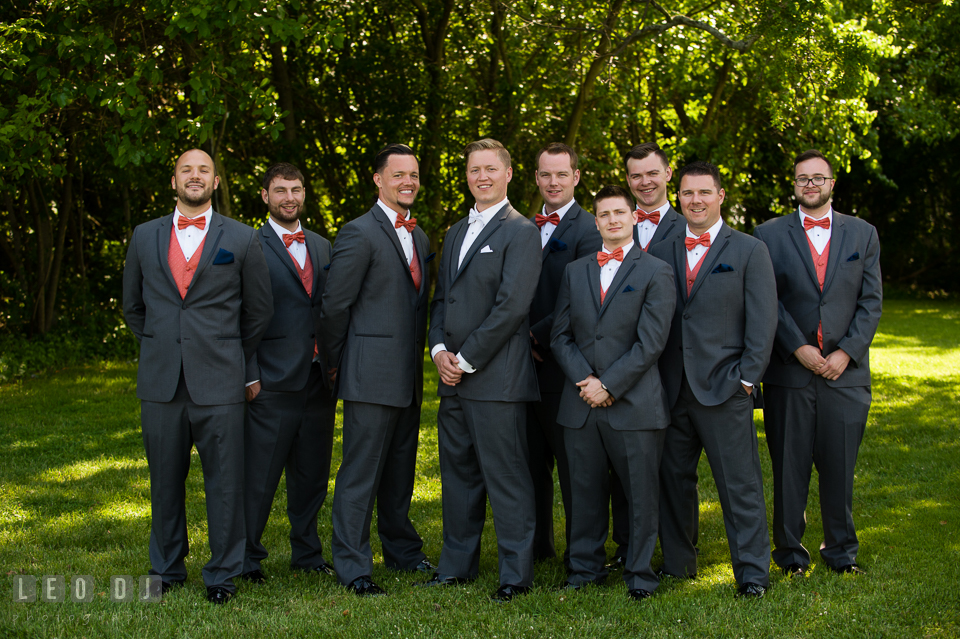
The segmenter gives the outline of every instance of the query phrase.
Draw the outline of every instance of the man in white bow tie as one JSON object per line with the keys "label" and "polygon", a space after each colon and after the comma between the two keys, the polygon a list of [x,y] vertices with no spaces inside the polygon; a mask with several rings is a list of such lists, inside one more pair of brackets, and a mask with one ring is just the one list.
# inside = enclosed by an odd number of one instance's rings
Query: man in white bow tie
{"label": "man in white bow tie", "polygon": [[534,497],[526,446],[526,402],[540,399],[529,341],[529,311],[541,268],[539,231],[535,225],[517,212],[507,201],[507,186],[512,177],[510,155],[499,141],[485,139],[469,144],[464,150],[469,188],[476,202],[469,215],[452,226],[446,235],[431,312],[429,339],[431,355],[440,373],[438,431],[443,498],[443,546],[437,571],[426,586],[451,585],[477,577],[487,495],[493,511],[499,553],[500,587],[492,598],[504,602],[529,590],[533,579]]}

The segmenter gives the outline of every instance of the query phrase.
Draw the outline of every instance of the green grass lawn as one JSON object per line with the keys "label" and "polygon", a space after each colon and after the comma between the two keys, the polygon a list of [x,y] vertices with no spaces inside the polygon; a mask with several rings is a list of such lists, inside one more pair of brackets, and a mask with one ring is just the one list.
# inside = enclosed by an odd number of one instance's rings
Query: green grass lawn
{"label": "green grass lawn", "polygon": [[[338,586],[332,577],[291,574],[282,483],[263,542],[272,553],[263,565],[270,582],[262,587],[240,582],[238,596],[224,607],[207,604],[199,570],[208,558],[202,476],[197,455],[188,480],[188,517],[191,547],[188,586],[157,603],[110,603],[106,594],[109,575],[142,575],[148,572],[149,484],[139,425],[139,403],[135,395],[135,365],[123,363],[68,370],[0,388],[0,567],[6,576],[7,594],[0,598],[0,636],[45,637],[211,636],[462,637],[817,637],[960,637],[960,446],[956,425],[960,416],[960,304],[952,302],[888,301],[873,350],[873,405],[858,465],[855,514],[861,545],[859,562],[868,575],[857,577],[832,575],[817,558],[807,578],[789,581],[772,571],[772,587],[762,601],[737,601],[719,505],[705,459],[701,461],[700,577],[693,581],[664,581],[653,599],[639,604],[629,600],[617,573],[601,588],[570,594],[556,592],[566,576],[560,560],[537,564],[534,593],[503,606],[487,600],[497,586],[495,537],[489,513],[479,579],[467,586],[424,591],[410,586],[418,578],[383,568],[376,533],[372,539],[375,556],[374,578],[391,596],[363,601]],[[423,409],[417,484],[410,515],[424,539],[427,556],[436,563],[441,549],[440,483],[436,427],[438,401],[430,391]],[[13,603],[12,583],[16,575],[93,575],[97,588],[92,603]],[[815,553],[822,536],[816,488],[812,486],[805,543]],[[760,411],[756,412],[769,516],[772,522],[772,485]],[[331,496],[321,512],[321,538],[329,544]],[[555,507],[558,548],[564,547],[559,488]],[[339,466],[339,430],[332,467]],[[425,384],[435,389],[435,372]]]}

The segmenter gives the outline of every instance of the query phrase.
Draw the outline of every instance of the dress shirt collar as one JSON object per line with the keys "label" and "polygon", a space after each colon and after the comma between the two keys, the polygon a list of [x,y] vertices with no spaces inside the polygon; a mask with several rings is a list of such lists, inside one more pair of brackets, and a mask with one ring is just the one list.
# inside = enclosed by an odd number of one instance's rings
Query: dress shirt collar
{"label": "dress shirt collar", "polygon": [[655,212],[660,212],[660,220],[662,221],[665,214],[671,205],[670,205],[669,201],[663,205],[659,208],[648,211],[638,204],[635,208],[643,210],[647,213],[651,214]]}
{"label": "dress shirt collar", "polygon": [[801,225],[807,217],[815,220],[826,219],[830,219],[830,227],[832,230],[833,224],[833,219],[832,221],[833,214],[832,205],[826,214],[820,218],[814,218],[803,211],[802,208],[798,207],[798,210],[800,214]]}
{"label": "dress shirt collar", "polygon": [[410,211],[398,212],[389,207],[388,205],[378,198],[377,203],[386,215],[391,224],[395,226],[397,219],[405,220],[412,214]]}
{"label": "dress shirt collar", "polygon": [[[711,246],[716,242],[719,231],[723,223],[722,217],[708,230]],[[690,229],[688,224],[686,230],[686,237],[696,238],[701,236],[694,234]]]}
{"label": "dress shirt collar", "polygon": [[302,228],[300,224],[299,219],[295,231],[290,231],[276,223],[272,217],[268,219],[269,223],[277,235],[281,240],[284,235],[292,234],[298,231],[302,231]]}
{"label": "dress shirt collar", "polygon": [[[626,256],[633,247],[635,242],[632,240],[624,246],[622,246],[624,259]],[[607,254],[614,252],[607,248],[604,243],[601,250],[605,253],[609,253]]]}
{"label": "dress shirt collar", "polygon": [[[503,200],[479,213],[482,219],[484,227],[493,218],[496,213],[502,209],[504,205],[508,204],[509,200],[505,197]],[[478,213],[476,210],[476,204],[471,209],[471,213]]]}
{"label": "dress shirt collar", "polygon": [[[562,220],[565,215],[576,202],[576,199],[571,199],[571,201],[557,210],[553,212],[557,214],[561,220]],[[545,216],[549,214],[546,211],[545,205],[543,205],[541,214]]]}
{"label": "dress shirt collar", "polygon": [[211,220],[212,206],[207,208],[204,212],[192,218],[189,218],[180,211],[178,207],[175,207],[175,214],[173,219],[173,223],[176,227],[179,217],[183,217],[189,219],[206,218],[205,229],[208,228]]}

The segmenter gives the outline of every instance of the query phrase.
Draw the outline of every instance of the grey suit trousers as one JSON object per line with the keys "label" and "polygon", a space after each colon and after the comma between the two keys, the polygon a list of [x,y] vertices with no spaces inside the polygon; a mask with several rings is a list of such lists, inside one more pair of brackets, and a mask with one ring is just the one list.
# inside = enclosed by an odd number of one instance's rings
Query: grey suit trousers
{"label": "grey suit trousers", "polygon": [[243,403],[202,406],[191,401],[182,373],[171,402],[140,401],[142,434],[150,475],[152,516],[149,552],[152,566],[150,574],[159,575],[164,582],[183,582],[187,575],[184,559],[189,552],[185,505],[185,482],[190,468],[191,448],[196,444],[203,470],[211,560],[201,570],[206,587],[219,586],[235,593],[233,578],[240,575],[243,563],[245,536],[243,485],[244,438],[243,433]]}
{"label": "grey suit trousers", "polygon": [[719,406],[705,406],[697,400],[684,375],[677,402],[671,413],[671,424],[667,429],[660,471],[661,490],[660,503],[660,537],[663,554],[663,571],[674,576],[691,576],[697,573],[697,542],[699,526],[699,507],[697,466],[703,450],[706,454],[717,486],[735,579],[738,584],[755,583],[765,587],[769,586],[769,567],[771,555],[757,437],[753,421],[754,398],[741,389]]}
{"label": "grey suit trousers", "polygon": [[824,378],[815,375],[805,388],[789,388],[765,383],[763,389],[765,400],[764,415],[768,446],[775,478],[774,505],[774,562],[782,568],[795,563],[805,567],[810,561],[810,554],[801,542],[806,524],[805,511],[812,471],[811,458],[819,473],[820,503],[824,534],[820,554],[828,566],[839,568],[855,563],[859,546],[852,516],[854,474],[859,448],[864,434],[871,398],[870,387],[831,387]]}
{"label": "grey suit trousers", "polygon": [[572,494],[572,508],[568,515],[572,530],[570,545],[570,576],[567,583],[580,584],[603,581],[607,575],[604,546],[608,531],[611,474],[608,468],[613,467],[621,481],[627,501],[629,539],[628,554],[625,558],[623,576],[628,589],[643,589],[653,593],[660,582],[650,566],[657,539],[659,477],[658,473],[666,430],[613,430],[601,409],[593,409],[583,427],[576,429],[566,428],[565,441],[571,472]]}
{"label": "grey suit trousers", "polygon": [[478,575],[482,532],[486,513],[486,496],[490,499],[498,545],[498,566],[501,585],[531,586],[533,579],[533,541],[535,528],[534,495],[527,459],[526,406],[525,402],[501,402],[469,400],[456,396],[441,397],[438,419],[438,432],[442,487],[443,523],[443,548],[436,572],[466,580]]}
{"label": "grey suit trousers", "polygon": [[290,522],[291,566],[310,570],[326,564],[322,554],[323,548],[318,534],[317,517],[327,494],[337,401],[323,385],[324,372],[321,364],[312,363],[307,385],[298,392],[286,392],[263,390],[247,406],[245,429],[245,509],[247,541],[243,572],[259,570],[268,553],[261,541],[269,516],[281,475],[286,470],[287,514]]}
{"label": "grey suit trousers", "polygon": [[423,543],[408,516],[414,485],[421,407],[411,399],[411,404],[404,408],[344,400],[343,460],[337,475],[334,497],[332,548],[335,569],[340,582],[346,586],[359,577],[372,575],[372,552],[369,540],[373,509],[376,502],[379,532],[385,567],[400,570],[414,570],[425,557],[422,549]]}
{"label": "grey suit trousers", "polygon": [[536,509],[536,528],[534,546],[534,560],[541,560],[555,557],[554,530],[554,479],[553,472],[555,459],[565,516],[565,534],[566,542],[563,556],[564,564],[569,566],[570,520],[570,473],[564,442],[565,428],[556,422],[562,392],[546,392],[541,389],[541,402],[528,402],[527,417],[528,446],[530,457],[530,467],[535,495]]}

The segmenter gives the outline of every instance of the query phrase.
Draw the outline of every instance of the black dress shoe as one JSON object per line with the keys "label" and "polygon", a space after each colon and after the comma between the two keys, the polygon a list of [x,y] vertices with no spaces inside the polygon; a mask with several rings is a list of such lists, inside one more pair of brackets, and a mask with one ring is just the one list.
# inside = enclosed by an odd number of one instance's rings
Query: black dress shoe
{"label": "black dress shoe", "polygon": [[369,596],[382,596],[386,595],[385,591],[372,581],[369,576],[361,576],[350,583],[347,588],[353,591],[358,596],[364,597]]}
{"label": "black dress shoe", "polygon": [[632,599],[636,601],[641,601],[648,598],[652,597],[652,593],[644,589],[630,589],[628,592],[628,596]]}
{"label": "black dress shoe", "polygon": [[530,591],[530,587],[520,586],[507,584],[502,586],[491,596],[491,600],[501,603],[505,603],[511,601],[517,596],[525,594]]}
{"label": "black dress shoe", "polygon": [[430,580],[419,582],[414,582],[413,585],[418,587],[454,586],[468,581],[449,575],[441,575],[440,573],[434,572]]}
{"label": "black dress shoe", "polygon": [[422,559],[413,570],[420,573],[429,574],[435,573],[436,567],[427,559]]}
{"label": "black dress shoe", "polygon": [[605,565],[605,568],[610,571],[620,570],[624,568],[625,562],[625,558],[621,556],[614,556],[611,562]]}
{"label": "black dress shoe", "polygon": [[830,566],[831,570],[839,574],[845,574],[864,575],[867,573],[855,563],[851,563],[844,566],[838,567],[834,567]]}
{"label": "black dress shoe", "polygon": [[183,580],[177,580],[173,581],[161,581],[161,595],[165,595],[174,589],[181,588],[185,585]]}
{"label": "black dress shoe", "polygon": [[761,599],[764,595],[767,589],[759,584],[747,582],[739,587],[736,597],[741,598]]}
{"label": "black dress shoe", "polygon": [[266,584],[266,578],[262,571],[258,569],[255,570],[249,571],[240,575],[240,578],[246,581],[257,584]]}
{"label": "black dress shoe", "polygon": [[786,576],[791,578],[798,577],[803,577],[806,571],[806,567],[801,565],[797,563],[793,563],[783,568],[783,572]]}
{"label": "black dress shoe", "polygon": [[224,604],[231,599],[233,595],[225,588],[217,586],[207,587],[207,600],[212,603],[218,605]]}

